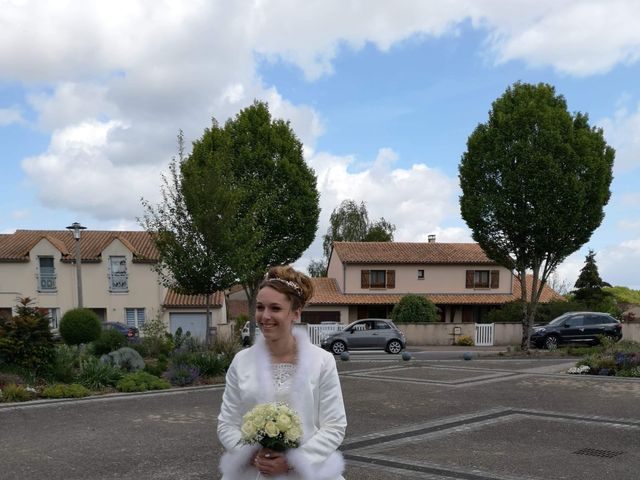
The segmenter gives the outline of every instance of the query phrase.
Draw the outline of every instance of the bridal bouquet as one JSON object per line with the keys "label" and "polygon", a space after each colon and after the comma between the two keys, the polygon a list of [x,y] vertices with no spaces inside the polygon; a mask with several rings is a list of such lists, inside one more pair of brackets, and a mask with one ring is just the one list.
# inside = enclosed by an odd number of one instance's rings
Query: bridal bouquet
{"label": "bridal bouquet", "polygon": [[298,448],[302,434],[301,423],[298,414],[284,403],[263,403],[256,406],[244,415],[241,428],[242,436],[241,442],[245,444],[257,444],[275,451],[283,451],[290,448]]}

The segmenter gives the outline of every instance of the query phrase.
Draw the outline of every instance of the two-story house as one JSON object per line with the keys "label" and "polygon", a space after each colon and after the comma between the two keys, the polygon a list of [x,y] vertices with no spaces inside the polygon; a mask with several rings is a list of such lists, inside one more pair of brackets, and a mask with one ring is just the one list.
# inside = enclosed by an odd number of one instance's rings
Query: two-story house
{"label": "two-story house", "polygon": [[[151,267],[158,262],[158,255],[150,235],[143,231],[99,231],[85,230],[80,237],[81,273],[83,306],[94,311],[102,321],[113,321],[140,328],[147,319],[160,317],[169,331],[174,332],[180,327],[201,338],[205,338],[207,326],[211,328],[226,322],[226,310],[223,293],[213,295],[209,322],[206,318],[206,300],[204,296],[180,295],[161,286],[157,272]],[[75,240],[72,231],[43,231],[19,230],[14,233],[0,235],[0,314],[11,315],[17,298],[30,297],[49,314],[52,327],[57,328],[60,317],[68,310],[78,306],[78,290],[75,260]]]}
{"label": "two-story house", "polygon": [[[327,278],[314,278],[315,294],[303,313],[303,321],[310,323],[319,323],[323,321],[336,321],[348,323],[361,318],[388,318],[394,306],[406,294],[424,295],[440,308],[440,321],[453,323],[482,321],[491,309],[520,298],[520,283],[510,270],[489,259],[477,243],[437,243],[433,237],[426,243],[388,242],[335,242],[329,259]],[[541,301],[546,302],[559,296],[549,288],[545,288]]]}

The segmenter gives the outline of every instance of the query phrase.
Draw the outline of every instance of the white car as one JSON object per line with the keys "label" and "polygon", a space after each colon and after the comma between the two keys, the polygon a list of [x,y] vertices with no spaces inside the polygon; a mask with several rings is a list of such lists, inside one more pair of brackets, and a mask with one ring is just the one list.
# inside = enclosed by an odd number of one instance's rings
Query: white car
{"label": "white car", "polygon": [[[241,331],[241,335],[242,345],[245,346],[249,346],[251,345],[250,334],[250,323],[248,320],[243,327]],[[261,332],[258,326],[256,324],[255,333],[256,336],[261,335]]]}

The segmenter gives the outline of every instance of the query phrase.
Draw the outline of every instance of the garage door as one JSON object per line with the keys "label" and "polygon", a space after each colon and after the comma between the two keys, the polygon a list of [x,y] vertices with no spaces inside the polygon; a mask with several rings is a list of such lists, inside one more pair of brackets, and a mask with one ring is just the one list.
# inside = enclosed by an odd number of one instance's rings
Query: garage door
{"label": "garage door", "polygon": [[173,335],[181,326],[184,335],[187,331],[191,332],[191,336],[196,337],[203,341],[206,339],[206,313],[170,313],[170,330]]}

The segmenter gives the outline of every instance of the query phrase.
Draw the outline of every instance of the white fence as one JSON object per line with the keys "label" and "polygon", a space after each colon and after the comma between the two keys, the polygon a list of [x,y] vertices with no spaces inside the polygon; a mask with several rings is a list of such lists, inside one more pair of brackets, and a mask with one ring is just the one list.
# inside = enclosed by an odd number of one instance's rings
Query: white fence
{"label": "white fence", "polygon": [[308,333],[312,343],[319,346],[324,336],[340,331],[345,326],[338,323],[331,324],[308,324],[307,327]]}
{"label": "white fence", "polygon": [[494,324],[475,324],[475,346],[493,346],[494,342]]}

